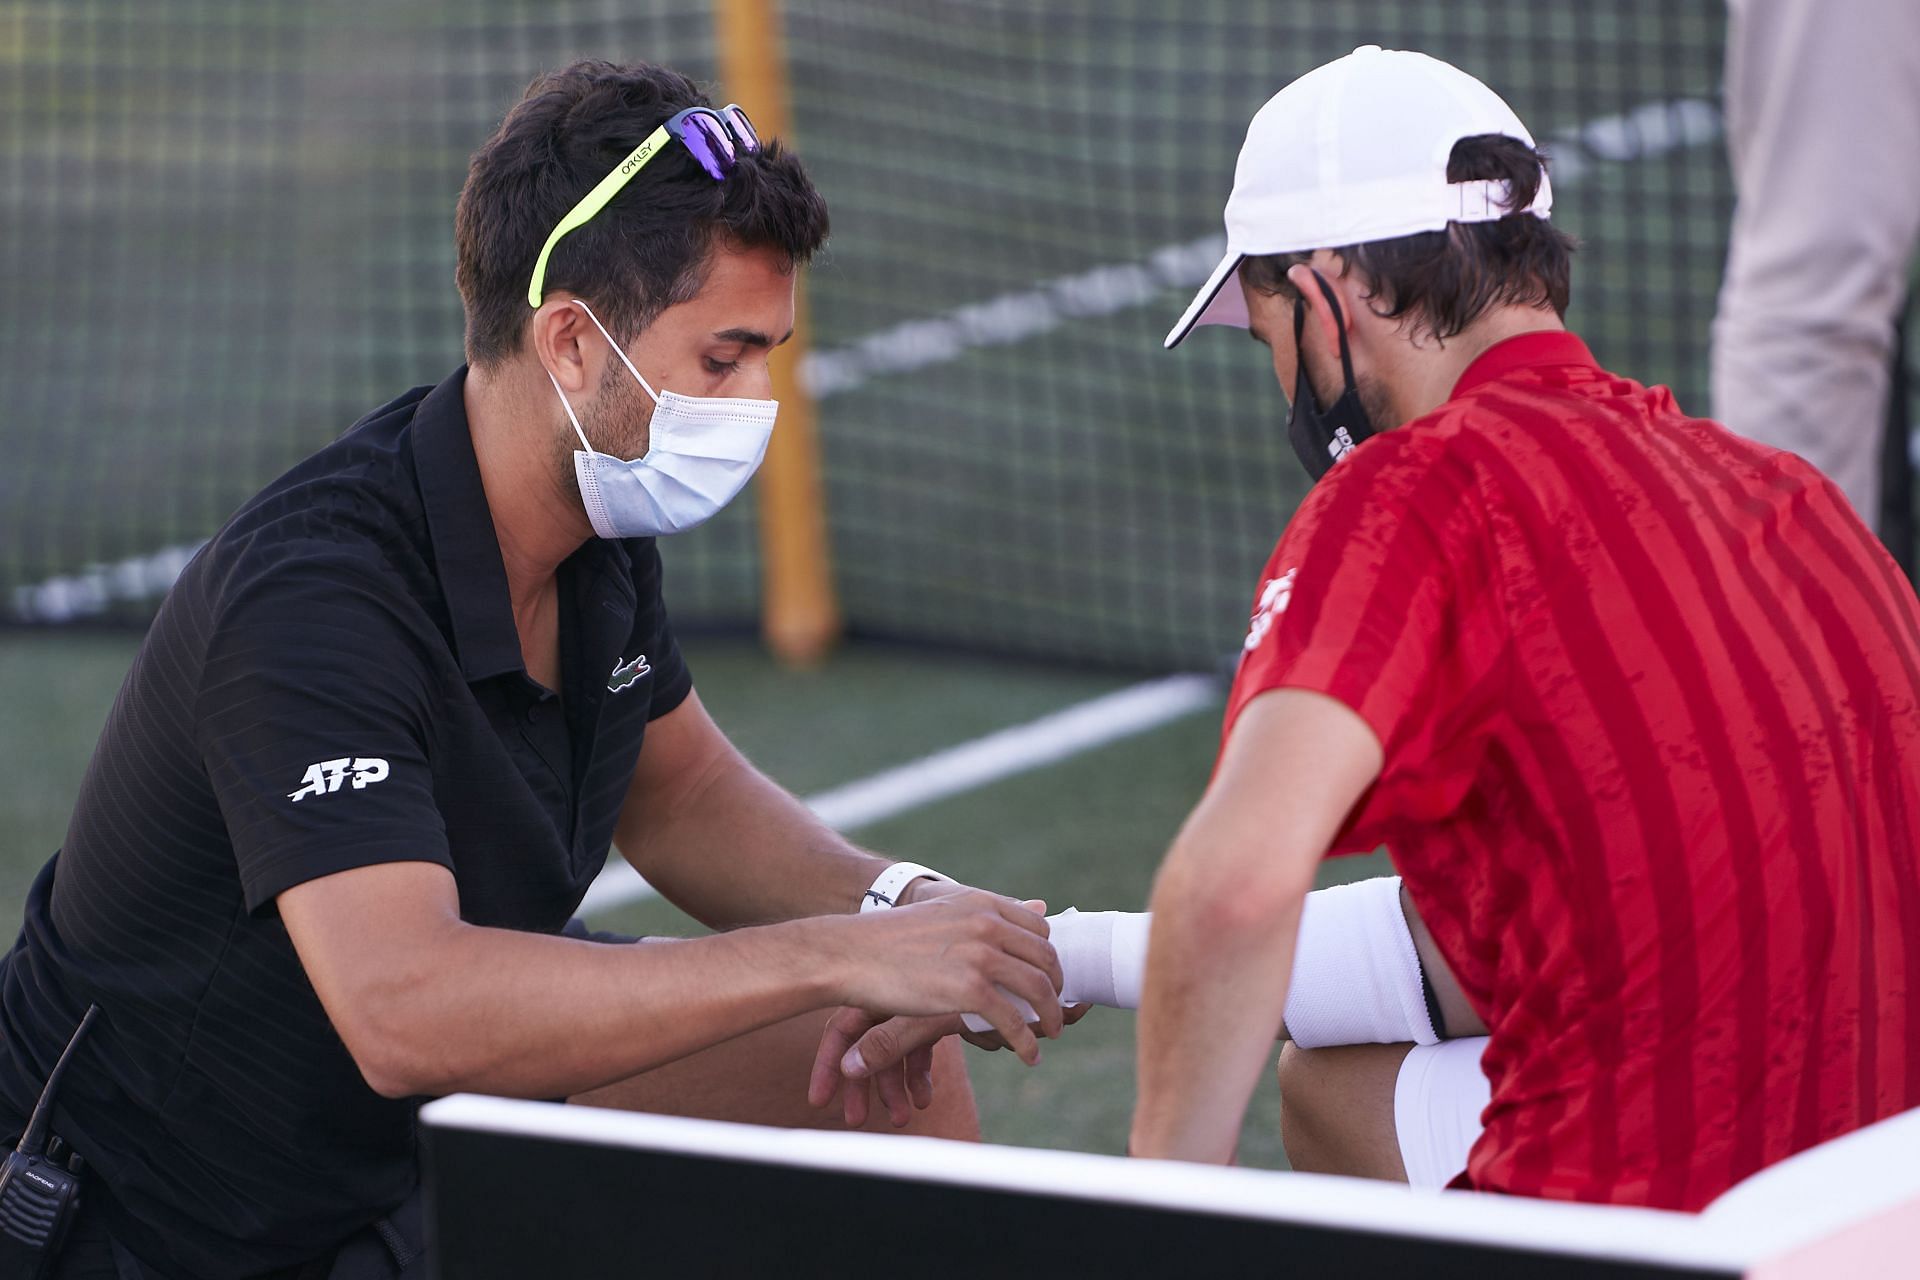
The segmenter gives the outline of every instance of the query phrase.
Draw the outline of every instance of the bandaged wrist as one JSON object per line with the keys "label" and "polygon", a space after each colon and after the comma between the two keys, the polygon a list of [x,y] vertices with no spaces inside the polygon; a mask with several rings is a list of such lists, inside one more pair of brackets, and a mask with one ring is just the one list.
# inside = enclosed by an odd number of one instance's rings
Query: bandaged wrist
{"label": "bandaged wrist", "polygon": [[[1438,1042],[1430,1014],[1419,959],[1399,901],[1400,878],[1385,877],[1309,893],[1304,904],[1284,1018],[1288,1034],[1303,1048],[1366,1043]],[[1062,1003],[1138,1009],[1144,977],[1151,913],[1081,912],[1071,909],[1049,918],[1050,938],[1063,969]],[[970,1012],[964,1022],[975,1033],[990,1029],[986,1020]],[[1029,1022],[1036,1016],[1030,1006],[1015,997],[1015,1006]]]}
{"label": "bandaged wrist", "polygon": [[[1137,1008],[1144,970],[1149,914],[1113,911],[1083,912],[1071,908],[1048,918],[1050,939],[1062,967],[1063,981],[1060,998],[1062,1005],[1093,1004],[1122,1008]],[[991,1025],[976,1013],[968,1013],[963,1020],[971,1031],[986,1032]],[[1010,997],[1025,1021],[1034,1022],[1036,1013],[1023,999]]]}

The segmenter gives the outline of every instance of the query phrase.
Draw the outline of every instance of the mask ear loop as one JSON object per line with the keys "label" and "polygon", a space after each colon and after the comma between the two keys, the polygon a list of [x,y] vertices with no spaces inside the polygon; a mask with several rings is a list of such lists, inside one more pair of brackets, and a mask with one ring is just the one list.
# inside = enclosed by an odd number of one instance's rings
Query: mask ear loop
{"label": "mask ear loop", "polygon": [[589,453],[596,452],[588,441],[580,424],[563,390],[551,371],[542,366],[562,402],[566,413],[584,449]]}
{"label": "mask ear loop", "polygon": [[[1350,356],[1350,350],[1341,307],[1331,286],[1317,270],[1310,268],[1319,287],[1334,314],[1345,387],[1353,387],[1357,385]],[[1299,328],[1304,320],[1304,306],[1296,312],[1296,344],[1299,336]]]}
{"label": "mask ear loop", "polygon": [[1320,410],[1318,395],[1306,373],[1303,343],[1306,308],[1304,297],[1296,295],[1293,317],[1293,331],[1297,368],[1295,396],[1299,395],[1303,386],[1305,394],[1312,397],[1314,412]]}
{"label": "mask ear loop", "polygon": [[608,332],[584,301],[577,298],[569,299],[572,304],[580,307],[599,330],[614,352],[629,371],[657,404],[661,398],[633,364],[619,344],[614,341]]}

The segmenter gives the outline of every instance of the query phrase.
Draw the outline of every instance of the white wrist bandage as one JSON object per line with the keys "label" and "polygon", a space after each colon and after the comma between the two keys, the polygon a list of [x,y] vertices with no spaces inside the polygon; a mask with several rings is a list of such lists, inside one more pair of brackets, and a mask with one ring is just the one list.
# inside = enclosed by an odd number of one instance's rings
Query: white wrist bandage
{"label": "white wrist bandage", "polygon": [[[1288,1035],[1303,1048],[1366,1043],[1438,1042],[1428,1010],[1419,959],[1399,902],[1399,877],[1384,877],[1313,892],[1305,899],[1285,1015]],[[1049,918],[1050,939],[1063,968],[1062,1005],[1087,1003],[1138,1009],[1144,976],[1151,913],[1081,912],[1071,909]],[[971,1012],[963,1018],[970,1031],[986,1032],[991,1024]],[[1029,1022],[1036,1018],[1031,1007],[1015,996],[1014,1005]]]}
{"label": "white wrist bandage", "polygon": [[[1083,913],[1071,908],[1048,918],[1051,942],[1061,963],[1064,981],[1060,996],[1062,1005],[1091,1004],[1122,1008],[1138,1008],[1151,914],[1110,911]],[[965,1014],[964,1022],[972,1032],[990,1031],[990,1024],[976,1013]],[[1025,1000],[1010,996],[1015,1007],[1029,1023],[1037,1017]]]}

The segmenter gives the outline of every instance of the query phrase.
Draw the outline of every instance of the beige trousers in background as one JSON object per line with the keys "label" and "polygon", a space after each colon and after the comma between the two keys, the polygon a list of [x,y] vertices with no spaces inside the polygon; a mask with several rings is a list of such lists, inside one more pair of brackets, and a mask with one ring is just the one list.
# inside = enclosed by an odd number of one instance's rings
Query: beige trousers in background
{"label": "beige trousers in background", "polygon": [[1729,148],[1737,194],[1728,264],[1713,331],[1712,386],[1714,416],[1740,434],[1802,455],[1838,483],[1871,528],[1878,519],[1880,453],[1894,332],[1920,225],[1920,0],[1729,0],[1726,103]]}

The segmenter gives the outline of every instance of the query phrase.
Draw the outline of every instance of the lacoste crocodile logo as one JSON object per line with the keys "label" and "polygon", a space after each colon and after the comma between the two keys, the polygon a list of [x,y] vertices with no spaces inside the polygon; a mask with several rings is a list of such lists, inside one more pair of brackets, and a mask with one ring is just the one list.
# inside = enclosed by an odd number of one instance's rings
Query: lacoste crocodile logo
{"label": "lacoste crocodile logo", "polygon": [[618,663],[611,673],[608,685],[609,692],[619,692],[629,687],[652,671],[645,654],[640,654],[630,661]]}

